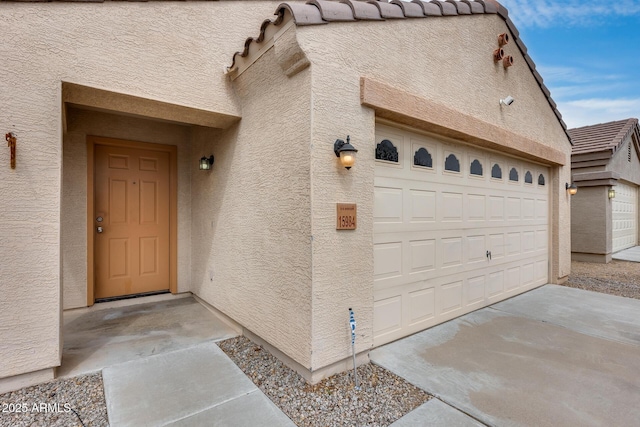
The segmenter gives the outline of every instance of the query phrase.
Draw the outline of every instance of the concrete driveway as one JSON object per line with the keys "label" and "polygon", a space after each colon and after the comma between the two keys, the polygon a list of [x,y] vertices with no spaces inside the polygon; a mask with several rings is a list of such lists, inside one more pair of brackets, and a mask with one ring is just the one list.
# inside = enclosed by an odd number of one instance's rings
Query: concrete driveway
{"label": "concrete driveway", "polygon": [[[477,424],[472,418],[486,425],[505,426],[636,426],[640,416],[640,301],[559,286],[547,285],[530,292],[467,315],[372,351],[372,361],[399,375],[437,397],[453,411],[468,415],[466,425]],[[415,416],[412,425],[434,425]]]}

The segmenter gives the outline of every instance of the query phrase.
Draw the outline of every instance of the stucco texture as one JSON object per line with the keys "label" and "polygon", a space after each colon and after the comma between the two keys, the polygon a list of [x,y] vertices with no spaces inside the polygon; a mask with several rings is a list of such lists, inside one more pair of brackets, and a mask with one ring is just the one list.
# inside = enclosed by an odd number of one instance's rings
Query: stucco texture
{"label": "stucco texture", "polygon": [[[325,366],[350,355],[349,337],[346,331],[347,308],[353,306],[358,322],[358,352],[371,346],[373,294],[372,214],[373,200],[375,117],[373,111],[360,105],[360,77],[370,78],[443,105],[565,153],[567,166],[553,168],[551,183],[552,235],[550,281],[557,282],[570,273],[569,200],[563,185],[570,180],[570,144],[556,116],[515,44],[507,45],[504,50],[515,58],[515,65],[506,70],[492,60],[492,52],[497,46],[497,35],[507,30],[505,23],[498,15],[376,22],[334,23],[323,26],[297,27],[297,37],[312,66],[312,170],[313,298],[313,367]],[[358,202],[358,230],[351,232],[335,231],[335,202]],[[359,149],[356,165],[349,172],[339,167],[331,149],[336,138],[345,138],[348,133],[355,148]],[[499,99],[512,95],[517,101],[507,108],[499,106]],[[454,127],[456,118],[452,117],[451,122]]]}
{"label": "stucco texture", "polygon": [[288,79],[276,61],[274,49],[271,49],[233,83],[243,112],[239,124],[223,132],[214,132],[201,129],[194,134],[193,159],[213,153],[216,159],[211,173],[194,173],[192,180],[193,292],[306,368],[311,369],[311,226],[309,142],[311,113],[310,108],[310,72],[306,70]]}
{"label": "stucco texture", "polygon": [[[220,113],[239,115],[240,107],[222,70],[248,34],[252,34],[275,9],[277,2],[244,2],[155,2],[143,3],[107,2],[99,4],[87,3],[0,3],[0,52],[3,62],[0,72],[0,124],[4,133],[12,131],[17,134],[17,169],[9,170],[8,149],[0,153],[0,192],[5,197],[0,207],[0,257],[3,261],[0,271],[0,340],[3,344],[3,359],[0,365],[0,378],[56,366],[60,363],[61,255],[62,116],[61,87],[63,81],[75,83]],[[82,296],[76,293],[68,303],[75,304]]]}

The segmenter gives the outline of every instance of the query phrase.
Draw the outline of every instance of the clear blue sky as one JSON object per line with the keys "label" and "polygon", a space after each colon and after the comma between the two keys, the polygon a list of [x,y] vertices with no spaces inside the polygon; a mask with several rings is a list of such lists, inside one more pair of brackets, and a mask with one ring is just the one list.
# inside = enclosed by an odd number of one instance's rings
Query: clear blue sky
{"label": "clear blue sky", "polygon": [[565,122],[569,128],[635,117],[640,119],[640,0],[616,0],[612,1],[578,0],[551,1],[547,0],[499,0],[509,11],[509,16],[515,24],[528,51],[559,109]]}

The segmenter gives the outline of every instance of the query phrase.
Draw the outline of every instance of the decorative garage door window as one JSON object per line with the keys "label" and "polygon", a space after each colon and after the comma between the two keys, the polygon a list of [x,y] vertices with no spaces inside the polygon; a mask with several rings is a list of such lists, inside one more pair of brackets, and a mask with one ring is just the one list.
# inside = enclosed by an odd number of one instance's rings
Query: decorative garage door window
{"label": "decorative garage door window", "polygon": [[525,174],[525,180],[524,178],[525,183],[530,184],[532,184],[532,175],[530,171],[527,171]]}
{"label": "decorative garage door window", "polygon": [[483,170],[482,165],[478,159],[476,159],[471,162],[470,167],[470,174],[473,175],[482,176],[483,174]]}
{"label": "decorative garage door window", "polygon": [[493,165],[491,173],[491,177],[497,179],[502,179],[502,172],[500,167],[497,163]]}
{"label": "decorative garage door window", "polygon": [[432,168],[433,166],[432,157],[430,153],[426,149],[421,147],[415,152],[414,157],[414,165],[423,167]]}
{"label": "decorative garage door window", "polygon": [[445,160],[445,170],[448,171],[456,172],[460,172],[460,163],[457,157],[453,154],[449,154]]}
{"label": "decorative garage door window", "polygon": [[518,172],[516,169],[517,168],[511,168],[510,172],[509,173],[509,180],[511,181],[518,182],[519,179]]}
{"label": "decorative garage door window", "polygon": [[[517,158],[471,146],[378,123],[376,127],[376,141],[393,141],[399,157],[398,162],[375,161],[373,220],[373,343],[378,346],[542,285],[548,282],[549,260],[549,188],[524,182],[547,172],[548,168]],[[517,176],[515,181],[507,179],[512,170]]]}
{"label": "decorative garage door window", "polygon": [[540,174],[538,178],[538,185],[543,186],[545,185],[545,179],[543,174]]}
{"label": "decorative garage door window", "polygon": [[376,159],[381,160],[393,162],[398,162],[398,150],[389,139],[384,139],[377,145],[376,150]]}

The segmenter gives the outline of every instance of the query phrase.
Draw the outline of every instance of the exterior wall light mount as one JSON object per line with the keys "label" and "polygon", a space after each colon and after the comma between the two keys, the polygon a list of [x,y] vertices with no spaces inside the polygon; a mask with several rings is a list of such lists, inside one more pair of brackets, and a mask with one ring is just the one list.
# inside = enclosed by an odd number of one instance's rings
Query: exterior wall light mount
{"label": "exterior wall light mount", "polygon": [[334,144],[334,152],[340,159],[341,164],[348,170],[354,165],[355,161],[356,154],[358,150],[353,147],[350,143],[350,136],[347,136],[346,141],[339,139],[336,140]]}
{"label": "exterior wall light mount", "polygon": [[611,199],[615,198],[616,193],[614,188],[609,188],[608,193],[608,198]]}
{"label": "exterior wall light mount", "polygon": [[572,182],[571,184],[567,183],[566,182],[565,187],[569,195],[574,195],[578,192],[578,188],[575,183]]}
{"label": "exterior wall light mount", "polygon": [[208,157],[203,156],[200,160],[199,165],[199,169],[202,170],[210,170],[214,162],[214,156],[212,155]]}

